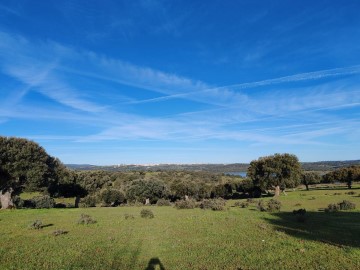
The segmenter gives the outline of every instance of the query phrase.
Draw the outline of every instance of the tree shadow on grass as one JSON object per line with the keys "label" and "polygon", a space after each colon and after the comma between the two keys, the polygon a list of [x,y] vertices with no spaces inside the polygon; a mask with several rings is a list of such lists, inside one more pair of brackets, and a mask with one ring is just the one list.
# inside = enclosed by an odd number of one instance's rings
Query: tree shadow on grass
{"label": "tree shadow on grass", "polygon": [[298,217],[292,213],[286,212],[281,212],[279,213],[273,213],[273,218],[265,218],[266,221],[274,226],[276,230],[282,231],[289,235],[306,240],[317,241],[340,247],[347,246],[360,248],[360,212],[339,212],[335,213],[315,212],[308,212],[305,214],[303,222],[299,222]]}
{"label": "tree shadow on grass", "polygon": [[155,257],[149,260],[148,265],[145,270],[153,270],[157,269],[161,270],[165,270],[165,268],[161,262],[159,258]]}

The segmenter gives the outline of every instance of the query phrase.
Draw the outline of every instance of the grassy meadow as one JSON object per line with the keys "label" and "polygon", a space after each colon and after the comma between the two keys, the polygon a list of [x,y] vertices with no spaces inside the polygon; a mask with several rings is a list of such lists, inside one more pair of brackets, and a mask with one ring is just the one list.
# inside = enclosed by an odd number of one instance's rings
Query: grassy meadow
{"label": "grassy meadow", "polygon": [[[62,209],[24,209],[0,211],[0,269],[153,269],[360,269],[360,185],[354,185],[354,194],[345,194],[351,191],[342,186],[320,186],[309,191],[302,189],[291,191],[279,198],[283,206],[280,212],[275,213],[261,212],[256,208],[256,203],[250,203],[248,208],[233,207],[236,201],[228,201],[228,211],[215,211],[198,209],[180,210],[170,207],[159,207],[155,206],[133,207]],[[326,213],[322,210],[330,203],[337,203],[345,199],[357,204],[356,210],[333,213]],[[97,220],[96,224],[82,225],[76,224],[82,212]],[[304,207],[307,211],[305,222],[298,222],[292,211]],[[143,208],[152,210],[155,216],[153,219],[140,218],[140,212]],[[39,230],[29,229],[29,224],[38,219],[43,222],[43,228]],[[57,236],[53,235],[54,230],[62,230],[67,233]],[[135,218],[125,219],[125,214]],[[264,202],[272,198],[263,198]]]}

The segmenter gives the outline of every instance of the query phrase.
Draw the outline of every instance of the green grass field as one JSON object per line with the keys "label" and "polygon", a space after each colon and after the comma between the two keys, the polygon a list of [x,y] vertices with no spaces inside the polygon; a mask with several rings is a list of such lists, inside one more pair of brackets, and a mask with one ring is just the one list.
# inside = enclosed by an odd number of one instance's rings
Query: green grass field
{"label": "green grass field", "polygon": [[[353,191],[357,193],[353,195],[344,194],[350,190],[340,187],[330,188],[324,187],[309,191],[301,190],[287,192],[287,196],[281,195],[280,200],[283,205],[282,211],[278,213],[259,212],[254,203],[247,208],[232,207],[236,201],[229,201],[229,210],[216,212],[216,211],[196,209],[188,210],[178,210],[172,207],[130,207],[71,209],[12,210],[0,211],[0,269],[226,269],[360,269],[360,185],[355,185]],[[331,203],[337,203],[345,199],[357,204],[357,210],[335,213],[325,213],[321,210]],[[76,224],[82,212],[88,214],[97,220],[97,224],[85,225]],[[298,223],[291,210],[304,208],[308,211],[305,223]],[[140,211],[144,208],[154,211],[155,219],[145,219],[140,217]],[[29,224],[39,218],[45,226],[40,230],[32,230],[28,228]],[[67,234],[55,236],[51,233],[58,229],[66,230]],[[124,219],[125,214],[132,214],[135,219]],[[151,266],[151,262],[158,266]]]}

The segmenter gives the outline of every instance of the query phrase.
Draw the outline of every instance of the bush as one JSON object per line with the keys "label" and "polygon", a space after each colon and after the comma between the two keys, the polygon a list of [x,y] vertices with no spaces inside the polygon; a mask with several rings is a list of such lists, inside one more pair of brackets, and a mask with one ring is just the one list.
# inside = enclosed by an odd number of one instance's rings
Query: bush
{"label": "bush", "polygon": [[338,203],[340,210],[350,210],[355,209],[356,205],[353,203],[349,201],[345,200],[341,201],[343,202]]}
{"label": "bush", "polygon": [[54,206],[54,208],[66,208],[67,205],[64,203],[56,203]]}
{"label": "bush", "polygon": [[247,201],[249,203],[255,203],[256,201],[252,198],[248,198]]}
{"label": "bush", "polygon": [[62,234],[66,234],[69,232],[64,230],[59,229],[52,232],[54,233],[51,233],[55,236],[64,235]]}
{"label": "bush", "polygon": [[249,206],[249,202],[236,202],[234,205],[234,206],[243,208],[247,208]]}
{"label": "bush", "polygon": [[107,189],[101,192],[100,197],[105,206],[117,206],[119,205],[125,201],[125,197],[123,193],[120,191],[116,189]]}
{"label": "bush", "polygon": [[80,206],[85,208],[90,207],[96,207],[97,200],[96,197],[97,196],[89,195],[83,198],[82,199],[80,203]]}
{"label": "bush", "polygon": [[264,212],[265,211],[271,212],[280,211],[281,207],[281,202],[275,199],[272,199],[268,201],[266,205],[263,200],[259,200],[258,202],[257,209]]}
{"label": "bush", "polygon": [[225,210],[226,202],[224,199],[220,198],[216,199],[205,199],[201,201],[200,206],[201,209],[210,209],[216,211],[220,211]]}
{"label": "bush", "polygon": [[153,212],[149,209],[142,209],[140,213],[140,216],[143,218],[154,218],[154,216]]}
{"label": "bush", "polygon": [[344,194],[351,195],[355,195],[357,193],[353,191],[349,191],[351,192],[347,192]]}
{"label": "bush", "polygon": [[172,205],[170,201],[165,199],[159,199],[156,204],[158,206],[170,206]]}
{"label": "bush", "polygon": [[271,212],[280,211],[281,207],[281,202],[275,199],[270,199],[272,200],[269,200],[267,204],[267,209],[265,209],[269,212]]}
{"label": "bush", "polygon": [[263,200],[259,200],[257,206],[258,210],[262,211],[262,212],[266,211],[266,207],[264,201]]}
{"label": "bush", "polygon": [[325,212],[329,213],[330,212],[336,212],[340,210],[340,208],[338,204],[329,204],[327,208],[326,207]]}
{"label": "bush", "polygon": [[89,215],[85,214],[81,214],[79,221],[78,219],[78,224],[82,224],[84,225],[97,223],[95,222],[98,222]]}
{"label": "bush", "polygon": [[196,201],[192,199],[188,199],[190,200],[179,200],[175,202],[175,208],[180,209],[192,209],[196,207]]}
{"label": "bush", "polygon": [[47,195],[43,195],[45,196],[37,196],[32,198],[31,200],[33,207],[37,209],[46,208],[54,208],[55,204],[55,200],[49,196]]}
{"label": "bush", "polygon": [[129,219],[135,219],[134,215],[130,214],[125,214],[124,216],[126,220]]}
{"label": "bush", "polygon": [[29,227],[30,229],[34,229],[38,230],[43,228],[43,224],[41,220],[36,220],[30,224]]}
{"label": "bush", "polygon": [[[24,208],[24,200],[22,199],[18,196],[14,196],[13,201],[15,207],[21,209],[19,208]],[[1,203],[0,205],[1,207]]]}

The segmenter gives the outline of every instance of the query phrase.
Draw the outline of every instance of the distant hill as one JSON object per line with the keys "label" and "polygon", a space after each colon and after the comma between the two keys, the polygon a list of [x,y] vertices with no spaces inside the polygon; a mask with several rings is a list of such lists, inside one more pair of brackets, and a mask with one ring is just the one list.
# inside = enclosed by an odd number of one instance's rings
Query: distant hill
{"label": "distant hill", "polygon": [[[72,169],[79,170],[97,170],[116,171],[120,171],[124,172],[129,171],[166,171],[175,170],[182,171],[180,170],[191,171],[203,171],[223,173],[236,172],[243,172],[247,170],[249,164],[245,163],[235,163],[233,164],[169,164],[147,165],[117,165],[101,166],[85,164],[67,164],[66,166]],[[347,167],[353,165],[360,165],[360,160],[350,160],[348,161],[330,161],[308,162],[303,162],[301,163],[304,170],[309,171],[331,171],[343,167]]]}

